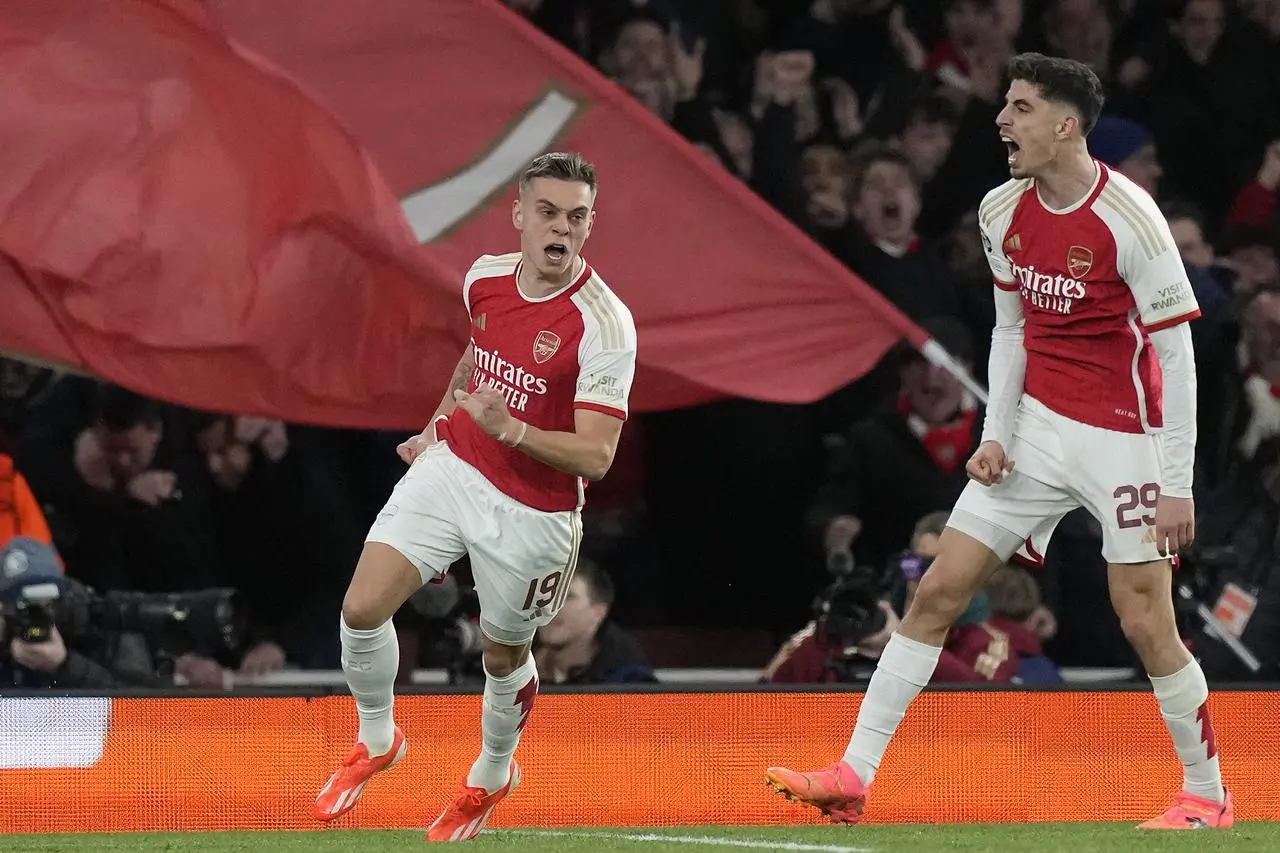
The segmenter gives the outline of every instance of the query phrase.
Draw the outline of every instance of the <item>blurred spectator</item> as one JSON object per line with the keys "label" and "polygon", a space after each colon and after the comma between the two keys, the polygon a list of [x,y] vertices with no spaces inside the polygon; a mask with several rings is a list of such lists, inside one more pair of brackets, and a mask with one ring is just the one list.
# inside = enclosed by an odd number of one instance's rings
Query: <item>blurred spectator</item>
{"label": "blurred spectator", "polygon": [[[1274,46],[1280,46],[1280,0],[1242,0],[1241,5],[1247,19],[1258,27],[1268,41]],[[1276,55],[1273,50],[1272,57]]]}
{"label": "blurred spectator", "polygon": [[216,547],[206,479],[192,450],[181,413],[120,388],[77,378],[66,378],[31,412],[16,458],[47,510],[50,526],[70,574],[99,589],[133,589],[160,591],[204,588],[218,585],[223,572]]}
{"label": "blurred spectator", "polygon": [[1180,0],[1172,4],[1167,30],[1157,34],[1139,53],[1140,69],[1132,74],[1143,81],[1139,87],[1150,127],[1154,132],[1170,190],[1180,197],[1196,200],[1215,231],[1223,219],[1234,195],[1265,145],[1280,137],[1280,113],[1261,105],[1280,102],[1280,84],[1275,57],[1267,54],[1270,46],[1261,32],[1245,23],[1229,18],[1224,0]]}
{"label": "blurred spectator", "polygon": [[[925,60],[924,69],[943,83],[963,92],[970,90],[970,70],[985,61],[992,38],[1000,35],[1000,13],[995,0],[943,0],[945,34]],[[891,27],[898,39],[911,38],[901,33],[905,23],[902,6],[894,9]]]}
{"label": "blurred spectator", "polygon": [[338,666],[337,612],[364,539],[354,502],[340,488],[341,480],[312,431],[258,418],[203,415],[196,419],[196,442],[214,485],[211,496],[219,550],[225,563],[225,581],[242,593],[249,610],[249,636],[240,671],[254,677],[283,667],[287,660],[309,669]]}
{"label": "blurred spectator", "polygon": [[1116,7],[1106,0],[1052,0],[1045,6],[1044,21],[1045,41],[1051,53],[1087,64],[1097,73],[1107,87],[1108,100],[1114,101],[1118,92],[1110,85],[1112,78],[1112,50],[1117,21]]}
{"label": "blurred spectator", "polygon": [[1230,376],[1235,370],[1235,325],[1233,291],[1236,276],[1232,270],[1218,262],[1212,247],[1205,238],[1203,217],[1195,206],[1187,203],[1173,202],[1162,206],[1201,311],[1201,316],[1190,323],[1194,345],[1197,382],[1197,410],[1200,414],[1197,438],[1197,464],[1195,493],[1203,499],[1206,491],[1216,487],[1220,474],[1220,450],[1223,438],[1221,413],[1227,405],[1229,383],[1214,381],[1216,377]]}
{"label": "blurred spectator", "polygon": [[26,480],[16,469],[13,459],[0,452],[0,547],[19,535],[29,537],[46,544],[52,546],[52,537],[43,513]]}
{"label": "blurred spectator", "polygon": [[1158,195],[1158,184],[1163,171],[1158,158],[1153,138],[1149,130],[1139,122],[1110,115],[1102,115],[1088,137],[1088,148],[1094,157],[1125,175],[1155,199]]}
{"label": "blurred spectator", "polygon": [[55,371],[19,360],[0,356],[0,452],[13,453],[28,412],[56,383],[60,377]]}
{"label": "blurred spectator", "polygon": [[554,620],[537,633],[534,651],[541,679],[548,684],[588,684],[657,682],[653,672],[646,662],[638,640],[608,619],[614,596],[614,587],[609,575],[588,559],[580,557],[561,609]]}
{"label": "blurred spectator", "polygon": [[[978,443],[985,411],[949,371],[929,363],[912,349],[900,351],[900,390],[896,400],[853,426],[837,456],[837,462],[820,491],[810,517],[820,528],[827,558],[852,549],[861,564],[880,566],[907,541],[917,520],[929,512],[951,508],[966,484],[965,464]],[[972,337],[958,322],[942,317],[925,323],[934,338],[965,366],[972,362]]]}
{"label": "blurred spectator", "polygon": [[1263,228],[1276,223],[1277,193],[1280,188],[1280,139],[1270,142],[1263,153],[1258,171],[1252,180],[1244,184],[1235,199],[1228,219],[1228,223]]}
{"label": "blurred spectator", "polygon": [[936,253],[922,243],[915,227],[920,211],[920,189],[909,160],[900,151],[874,144],[857,158],[850,190],[852,222],[832,249],[845,263],[910,317],[918,322],[933,316],[956,316],[963,313],[952,276]]}
{"label": "blurred spectator", "polygon": [[824,245],[836,238],[849,221],[850,164],[843,150],[831,142],[818,142],[805,147],[800,162],[800,182],[806,201],[805,214],[809,231]]}
{"label": "blurred spectator", "polygon": [[950,151],[959,120],[956,109],[949,101],[936,95],[927,95],[918,99],[909,107],[905,121],[897,139],[919,182],[926,187],[945,162]]}
{"label": "blurred spectator", "polygon": [[[637,10],[619,28],[608,48],[600,57],[601,69],[627,90],[649,109],[667,121],[671,120],[676,100],[677,81],[674,73],[673,60],[678,56],[683,57],[684,46],[675,38],[668,38],[668,22],[665,17],[652,10]],[[699,67],[698,73],[701,74],[701,58],[696,56]]]}
{"label": "blurred spectator", "polygon": [[1231,222],[1224,233],[1222,243],[1224,262],[1236,275],[1236,290],[1241,296],[1248,297],[1263,291],[1280,289],[1280,231],[1274,225],[1258,226]]}

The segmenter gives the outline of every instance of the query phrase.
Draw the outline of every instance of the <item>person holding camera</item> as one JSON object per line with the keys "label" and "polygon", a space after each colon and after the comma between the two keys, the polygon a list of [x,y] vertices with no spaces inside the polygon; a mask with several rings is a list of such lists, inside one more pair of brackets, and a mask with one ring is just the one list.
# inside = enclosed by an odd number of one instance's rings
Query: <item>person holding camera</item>
{"label": "person holding camera", "polygon": [[[877,587],[865,570],[854,569],[838,578],[818,601],[818,617],[784,643],[762,674],[762,681],[778,683],[851,682],[867,678],[910,602],[916,587],[937,554],[939,537],[948,517],[946,512],[935,512],[917,521],[908,549],[891,558],[885,575]],[[1061,680],[1056,668],[1044,655],[1040,639],[1050,637],[1056,629],[1052,613],[1043,605],[1036,580],[1023,569],[1006,565],[979,591],[949,633],[933,679],[937,682],[1019,682],[1054,683]]]}
{"label": "person holding camera", "polygon": [[0,674],[0,686],[20,688],[64,688],[97,689],[162,686],[168,682],[156,673],[147,643],[140,635],[99,630],[87,619],[70,620],[68,603],[76,599],[87,600],[87,590],[63,574],[57,555],[50,546],[30,537],[13,537],[0,551]]}

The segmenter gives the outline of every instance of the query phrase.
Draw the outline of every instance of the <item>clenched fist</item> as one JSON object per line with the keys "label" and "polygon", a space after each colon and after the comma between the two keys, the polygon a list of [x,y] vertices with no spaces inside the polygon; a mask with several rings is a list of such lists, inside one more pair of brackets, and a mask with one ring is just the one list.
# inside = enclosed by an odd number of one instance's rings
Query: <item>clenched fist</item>
{"label": "clenched fist", "polygon": [[966,471],[969,477],[984,486],[988,486],[1002,482],[1005,475],[1013,470],[1014,462],[1008,458],[1002,445],[995,441],[986,441],[979,446],[966,465]]}

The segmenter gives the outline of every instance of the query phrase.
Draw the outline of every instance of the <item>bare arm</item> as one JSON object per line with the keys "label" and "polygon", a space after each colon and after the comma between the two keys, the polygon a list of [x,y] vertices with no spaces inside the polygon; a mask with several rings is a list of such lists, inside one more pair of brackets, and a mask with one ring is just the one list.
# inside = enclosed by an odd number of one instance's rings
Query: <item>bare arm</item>
{"label": "bare arm", "polygon": [[431,441],[435,441],[435,425],[442,418],[446,418],[456,409],[455,391],[465,391],[468,386],[470,376],[474,369],[474,356],[472,347],[468,344],[459,360],[440,403],[431,418],[422,435]]}
{"label": "bare arm", "polygon": [[516,418],[509,412],[502,394],[492,387],[483,386],[471,394],[461,391],[454,393],[457,402],[483,430],[500,442],[560,471],[590,480],[598,480],[606,474],[613,461],[623,422],[622,418],[581,408],[575,411],[575,428],[573,432],[542,430]]}
{"label": "bare arm", "polygon": [[527,455],[555,469],[591,480],[599,480],[608,472],[614,458],[623,423],[620,418],[593,411],[578,409],[575,413],[575,432],[544,431],[531,426],[522,428],[523,438],[516,447]]}

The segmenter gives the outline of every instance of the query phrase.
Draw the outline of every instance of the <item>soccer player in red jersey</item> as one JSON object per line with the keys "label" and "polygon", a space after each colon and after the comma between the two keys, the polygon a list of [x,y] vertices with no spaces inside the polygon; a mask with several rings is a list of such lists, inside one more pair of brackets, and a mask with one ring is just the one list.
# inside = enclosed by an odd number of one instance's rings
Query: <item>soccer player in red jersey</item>
{"label": "soccer player in red jersey", "polygon": [[537,694],[538,677],[529,645],[537,628],[550,623],[565,600],[577,563],[586,480],[601,479],[610,468],[625,418],[636,359],[636,333],[630,312],[579,253],[594,226],[597,183],[594,168],[577,154],[549,153],[534,160],[523,174],[512,212],[521,252],[479,258],[466,275],[462,294],[471,322],[471,342],[458,363],[449,388],[426,429],[397,448],[409,468],[373,524],[343,604],[340,625],[343,667],[361,722],[356,746],[317,796],[316,818],[329,821],[351,810],[371,776],[394,765],[406,752],[405,736],[392,720],[393,683],[398,667],[398,644],[391,616],[423,584],[443,576],[457,559],[469,554],[480,605],[485,679],[482,708],[482,748],[458,795],[427,831],[430,842],[472,839],[484,827],[494,807],[518,785],[520,776],[513,756]]}
{"label": "soccer player in red jersey", "polygon": [[1196,381],[1189,321],[1200,313],[1166,220],[1146,191],[1090,156],[1085,139],[1103,108],[1102,84],[1088,66],[1064,59],[1022,53],[1011,61],[1006,102],[997,119],[999,136],[1007,143],[1011,180],[987,194],[980,206],[980,231],[995,280],[996,318],[990,360],[990,399],[982,441],[966,467],[971,480],[952,512],[936,558],[870,680],[846,754],[827,769],[806,773],[771,767],[766,776],[776,789],[822,810],[837,822],[857,822],[884,752],[908,706],[933,675],[946,634],[977,588],[1026,541],[1044,542],[1065,513],[1082,506],[1101,524],[1111,598],[1125,632],[1147,671],[1184,774],[1184,785],[1167,812],[1141,826],[1152,829],[1226,828],[1233,824],[1232,804],[1222,785],[1204,674],[1179,638],[1175,624],[1169,558],[1194,538],[1192,490],[1196,420]]}

